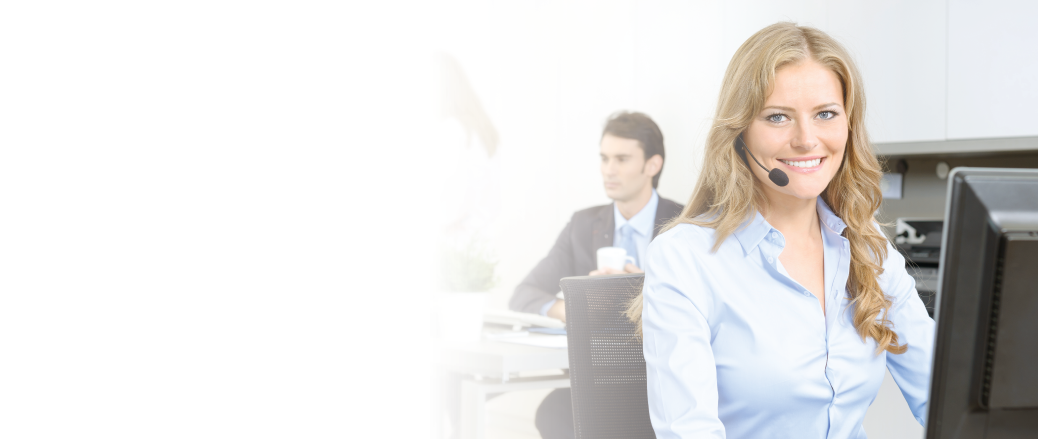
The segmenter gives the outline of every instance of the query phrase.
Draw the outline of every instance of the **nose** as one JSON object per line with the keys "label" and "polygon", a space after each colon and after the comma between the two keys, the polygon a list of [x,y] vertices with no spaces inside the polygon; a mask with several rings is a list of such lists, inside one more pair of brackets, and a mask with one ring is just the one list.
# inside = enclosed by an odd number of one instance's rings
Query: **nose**
{"label": "nose", "polygon": [[815,130],[811,123],[797,123],[795,129],[794,136],[791,140],[791,147],[798,150],[807,151],[814,149],[819,143]]}

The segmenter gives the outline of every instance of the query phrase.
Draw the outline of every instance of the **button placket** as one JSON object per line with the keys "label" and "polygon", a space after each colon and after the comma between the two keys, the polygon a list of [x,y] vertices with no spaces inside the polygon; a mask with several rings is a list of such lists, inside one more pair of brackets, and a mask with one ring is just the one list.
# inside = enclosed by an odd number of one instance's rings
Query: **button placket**
{"label": "button placket", "polygon": [[767,259],[770,264],[775,264],[775,259],[778,253],[780,253],[783,246],[781,237],[779,232],[773,229],[768,233],[767,239],[772,245],[768,250]]}

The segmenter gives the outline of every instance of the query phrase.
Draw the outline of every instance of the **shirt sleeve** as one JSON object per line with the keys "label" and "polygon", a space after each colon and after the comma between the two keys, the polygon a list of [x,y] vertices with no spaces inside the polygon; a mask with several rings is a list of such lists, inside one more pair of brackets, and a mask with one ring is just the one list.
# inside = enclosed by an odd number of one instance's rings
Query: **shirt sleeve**
{"label": "shirt sleeve", "polygon": [[883,265],[884,271],[880,278],[880,284],[884,292],[893,302],[888,315],[900,344],[907,344],[907,351],[902,354],[893,354],[886,352],[888,370],[900,389],[917,421],[924,426],[926,420],[935,332],[935,323],[929,316],[915,286],[915,281],[906,270],[904,257],[888,243],[887,248],[888,255]]}
{"label": "shirt sleeve", "polygon": [[539,314],[543,316],[547,316],[547,313],[550,308],[558,301],[556,300],[552,300],[552,301],[546,303],[540,308],[539,313]]}
{"label": "shirt sleeve", "polygon": [[643,291],[643,347],[647,371],[647,389],[650,417],[657,439],[693,438],[725,438],[725,429],[718,417],[718,395],[715,363],[711,345],[711,331],[707,317],[701,310],[709,308],[708,300],[702,294],[692,295],[691,291],[700,292],[704,290],[692,266],[691,254],[681,247],[679,234],[672,233],[658,236],[649,247],[645,268],[646,276]]}

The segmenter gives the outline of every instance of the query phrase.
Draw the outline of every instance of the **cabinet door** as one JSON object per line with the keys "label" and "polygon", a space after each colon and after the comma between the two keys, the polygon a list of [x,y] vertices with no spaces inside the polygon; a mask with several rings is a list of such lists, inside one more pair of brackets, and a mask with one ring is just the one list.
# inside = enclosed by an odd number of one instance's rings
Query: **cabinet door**
{"label": "cabinet door", "polygon": [[828,22],[825,30],[840,41],[851,53],[862,73],[866,92],[868,129],[873,142],[884,143],[944,140],[946,133],[946,5],[945,0],[902,1],[886,0],[863,2],[851,2],[832,0],[828,3]]}
{"label": "cabinet door", "polygon": [[1038,26],[1034,23],[1038,13],[1038,2],[1023,0],[994,0],[982,2],[951,0],[948,7],[948,139],[959,139],[1038,136],[1038,126],[1034,114],[1034,103],[1038,101]]}

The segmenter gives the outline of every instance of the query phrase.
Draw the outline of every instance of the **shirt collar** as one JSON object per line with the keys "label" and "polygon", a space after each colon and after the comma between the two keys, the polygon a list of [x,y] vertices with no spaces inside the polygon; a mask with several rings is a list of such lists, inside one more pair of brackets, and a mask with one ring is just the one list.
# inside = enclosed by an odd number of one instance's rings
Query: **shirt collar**
{"label": "shirt collar", "polygon": [[[742,246],[746,256],[767,236],[770,231],[774,229],[763,217],[759,212],[755,212],[753,218],[745,222],[733,233]],[[816,207],[821,224],[823,224],[839,236],[846,227],[845,223],[839,218],[819,196],[816,200]]]}
{"label": "shirt collar", "polygon": [[817,210],[821,223],[827,226],[831,230],[838,235],[842,234],[842,233],[847,226],[830,208],[823,200],[820,196],[817,199]]}
{"label": "shirt collar", "polygon": [[744,255],[748,255],[767,235],[773,228],[763,217],[759,212],[754,212],[754,216],[739,226],[733,234],[743,247]]}
{"label": "shirt collar", "polygon": [[657,192],[653,189],[651,197],[648,203],[637,213],[628,220],[623,217],[615,203],[613,204],[615,229],[618,230],[624,225],[629,223],[634,228],[635,232],[645,236],[652,236],[657,208],[658,207],[659,199]]}

